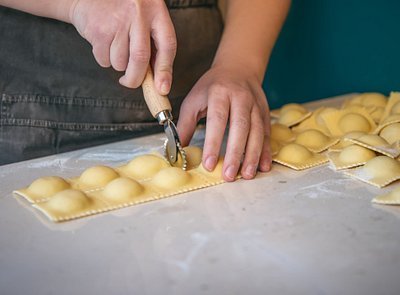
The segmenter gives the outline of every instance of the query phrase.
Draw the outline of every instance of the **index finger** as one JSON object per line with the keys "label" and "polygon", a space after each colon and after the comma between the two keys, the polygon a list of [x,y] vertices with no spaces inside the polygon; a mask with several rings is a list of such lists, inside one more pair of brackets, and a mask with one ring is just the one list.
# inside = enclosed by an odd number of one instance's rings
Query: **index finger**
{"label": "index finger", "polygon": [[204,147],[203,152],[203,165],[207,170],[212,171],[215,167],[218,161],[220,151],[224,136],[226,126],[228,121],[229,113],[229,98],[221,96],[218,97],[216,93],[210,92],[208,100],[208,106],[206,122],[206,131]]}
{"label": "index finger", "polygon": [[171,18],[170,18],[168,10],[164,7],[159,15],[155,19],[152,25],[152,31],[151,35],[154,42],[156,53],[154,64],[155,84],[160,94],[167,95],[170,91],[172,81],[173,63],[176,55],[177,47],[177,43],[175,31]]}

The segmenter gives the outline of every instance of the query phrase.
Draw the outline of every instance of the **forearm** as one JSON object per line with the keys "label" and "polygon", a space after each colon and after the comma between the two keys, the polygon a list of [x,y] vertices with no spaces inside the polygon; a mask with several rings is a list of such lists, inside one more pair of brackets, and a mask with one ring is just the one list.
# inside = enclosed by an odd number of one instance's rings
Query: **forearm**
{"label": "forearm", "polygon": [[214,61],[214,65],[239,64],[254,72],[261,82],[264,76],[268,61],[277,38],[287,14],[290,4],[290,0],[250,0],[246,1],[238,0],[227,0],[227,7],[224,32]]}
{"label": "forearm", "polygon": [[69,22],[69,15],[70,9],[76,0],[0,0],[0,5],[23,11],[32,14],[39,16],[53,18],[65,22]]}

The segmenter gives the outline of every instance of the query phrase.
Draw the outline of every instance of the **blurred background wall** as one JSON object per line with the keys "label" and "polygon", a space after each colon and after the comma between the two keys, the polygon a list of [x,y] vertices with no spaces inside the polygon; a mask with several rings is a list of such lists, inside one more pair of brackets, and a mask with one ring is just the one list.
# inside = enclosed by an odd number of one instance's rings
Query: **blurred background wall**
{"label": "blurred background wall", "polygon": [[287,20],[274,50],[266,76],[264,85],[271,108],[275,108],[285,103],[292,102],[303,102],[336,95],[352,92],[379,91],[387,94],[392,90],[400,90],[400,0],[293,0],[291,9]]}

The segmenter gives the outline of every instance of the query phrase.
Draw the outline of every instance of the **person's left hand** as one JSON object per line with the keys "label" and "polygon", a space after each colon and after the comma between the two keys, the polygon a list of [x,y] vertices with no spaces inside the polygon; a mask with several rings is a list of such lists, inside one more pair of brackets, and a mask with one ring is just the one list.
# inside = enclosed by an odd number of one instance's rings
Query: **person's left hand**
{"label": "person's left hand", "polygon": [[261,86],[261,82],[258,77],[248,70],[245,65],[227,65],[214,66],[202,76],[185,99],[181,107],[178,123],[178,130],[183,146],[188,145],[194,133],[198,121],[206,116],[206,134],[203,153],[203,166],[211,172],[217,164],[226,126],[229,119],[229,131],[225,158],[223,168],[223,176],[226,181],[233,181],[238,173],[242,161],[241,175],[244,179],[253,179],[258,169],[262,171],[269,171],[271,167],[271,159],[269,142],[270,128],[270,121],[269,110],[266,97]]}

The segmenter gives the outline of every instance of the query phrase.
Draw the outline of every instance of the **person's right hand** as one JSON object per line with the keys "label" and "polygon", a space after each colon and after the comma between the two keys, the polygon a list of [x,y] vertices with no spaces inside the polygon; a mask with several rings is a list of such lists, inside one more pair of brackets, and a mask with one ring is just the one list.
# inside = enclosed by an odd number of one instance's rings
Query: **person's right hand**
{"label": "person's right hand", "polygon": [[[82,36],[92,45],[95,59],[102,67],[112,67],[118,71],[126,71],[120,80],[121,84],[132,89],[140,86],[145,76],[150,60],[154,63],[155,84],[160,94],[167,95],[170,91],[172,80],[172,69],[177,47],[175,31],[164,0],[74,0],[71,6],[69,17],[71,22]],[[152,56],[152,42],[154,51]]]}

